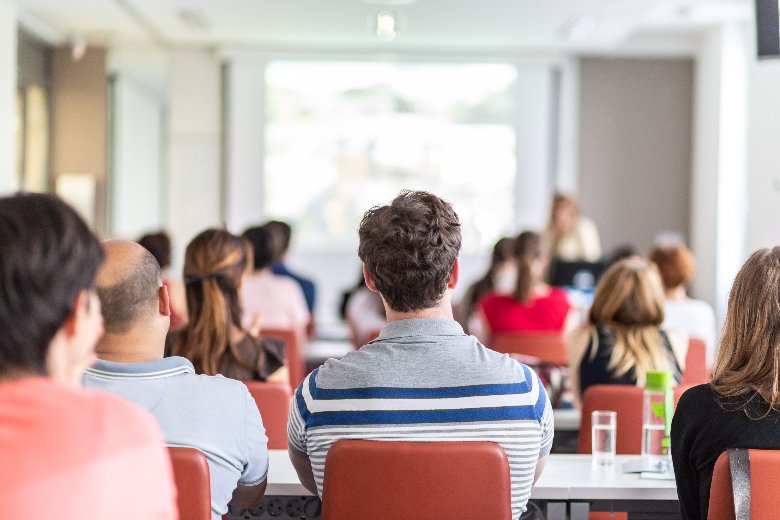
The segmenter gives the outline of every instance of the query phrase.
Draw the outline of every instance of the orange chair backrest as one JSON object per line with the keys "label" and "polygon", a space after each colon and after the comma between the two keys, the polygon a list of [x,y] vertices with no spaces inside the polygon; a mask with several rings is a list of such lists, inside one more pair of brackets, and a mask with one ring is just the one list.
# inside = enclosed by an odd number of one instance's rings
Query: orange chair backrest
{"label": "orange chair backrest", "polygon": [[288,385],[280,383],[251,381],[244,381],[256,403],[261,415],[268,439],[268,449],[287,449],[287,430],[288,416],[292,394]]}
{"label": "orange chair backrest", "polygon": [[589,455],[592,451],[591,413],[595,410],[609,410],[617,412],[616,447],[617,454],[641,454],[641,449],[643,394],[643,388],[631,385],[595,385],[586,389],[583,399],[582,415],[578,439],[578,453]]}
{"label": "orange chair backrest", "polygon": [[273,329],[267,328],[261,330],[260,337],[266,337],[277,338],[283,340],[285,344],[285,350],[286,362],[289,372],[290,386],[294,391],[305,378],[305,363],[302,352],[302,346],[304,339],[304,332],[291,329]]}
{"label": "orange chair backrest", "polygon": [[332,445],[326,457],[322,516],[323,520],[385,520],[407,518],[417,518],[429,520],[469,520],[479,518],[495,520],[511,520],[511,487],[508,459],[499,444],[488,442],[398,442],[354,440],[341,440]]}
{"label": "orange chair backrest", "polygon": [[201,451],[194,448],[180,447],[169,447],[168,449],[171,459],[175,483],[177,491],[177,502],[180,518],[190,520],[211,520],[211,499],[210,476],[207,458]]}
{"label": "orange chair backrest", "polygon": [[[777,483],[780,478],[780,450],[747,449],[738,451],[746,452],[749,463],[744,468],[747,474],[745,478],[749,486],[749,504],[745,504],[745,513],[749,512],[749,520],[769,520],[777,518]],[[736,518],[735,512],[730,458],[728,451],[721,454],[715,464],[711,486],[708,516],[709,520],[732,520]]]}
{"label": "orange chair backrest", "polygon": [[501,353],[512,354],[518,354],[537,358],[543,362],[561,366],[568,366],[568,353],[565,339],[561,332],[506,332],[495,334],[490,343],[489,348]]}
{"label": "orange chair backrest", "polygon": [[707,383],[709,374],[706,363],[706,345],[704,341],[696,338],[690,338],[685,363],[685,369],[682,376],[682,384],[687,385],[694,385]]}

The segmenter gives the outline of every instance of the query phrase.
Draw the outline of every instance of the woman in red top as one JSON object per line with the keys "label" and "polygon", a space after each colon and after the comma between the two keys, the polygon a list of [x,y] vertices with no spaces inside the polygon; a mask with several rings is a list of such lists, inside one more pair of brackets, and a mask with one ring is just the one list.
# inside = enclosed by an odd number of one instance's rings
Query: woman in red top
{"label": "woman in red top", "polygon": [[515,254],[518,265],[517,282],[514,294],[506,295],[491,293],[482,298],[477,304],[482,323],[481,339],[489,339],[492,334],[504,332],[543,331],[563,331],[572,320],[568,320],[571,307],[566,294],[563,290],[552,288],[542,282],[543,276],[546,266],[546,260],[542,252],[540,235],[532,232],[524,232],[517,237],[515,244]]}

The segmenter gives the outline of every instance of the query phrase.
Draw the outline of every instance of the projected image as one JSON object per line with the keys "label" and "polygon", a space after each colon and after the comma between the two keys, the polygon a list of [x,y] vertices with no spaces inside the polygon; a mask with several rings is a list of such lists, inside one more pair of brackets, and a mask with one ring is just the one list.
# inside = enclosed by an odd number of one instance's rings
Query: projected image
{"label": "projected image", "polygon": [[500,235],[512,231],[515,169],[515,67],[508,64],[441,64],[272,61],[266,70],[268,124],[266,128],[265,205],[267,215],[294,222],[300,248],[322,250],[352,250],[357,243],[356,229],[363,212],[370,206],[390,201],[402,188],[429,190],[453,203],[462,221],[465,251],[483,251]]}

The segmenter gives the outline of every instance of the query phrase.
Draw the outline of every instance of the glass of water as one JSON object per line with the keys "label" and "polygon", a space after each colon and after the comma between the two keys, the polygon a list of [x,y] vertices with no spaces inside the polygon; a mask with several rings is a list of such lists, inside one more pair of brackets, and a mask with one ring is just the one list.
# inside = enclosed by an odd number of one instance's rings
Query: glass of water
{"label": "glass of water", "polygon": [[600,466],[613,464],[616,453],[616,419],[617,415],[615,411],[597,411],[592,411],[592,452],[594,464]]}

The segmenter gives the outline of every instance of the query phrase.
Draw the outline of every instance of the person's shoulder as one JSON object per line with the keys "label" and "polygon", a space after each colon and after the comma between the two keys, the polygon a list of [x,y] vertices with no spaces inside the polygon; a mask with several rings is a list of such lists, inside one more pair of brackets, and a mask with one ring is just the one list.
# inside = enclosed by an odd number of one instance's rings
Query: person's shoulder
{"label": "person's shoulder", "polygon": [[677,409],[685,411],[706,410],[717,407],[717,400],[718,394],[711,388],[709,384],[701,384],[692,387],[683,392],[677,405]]}

